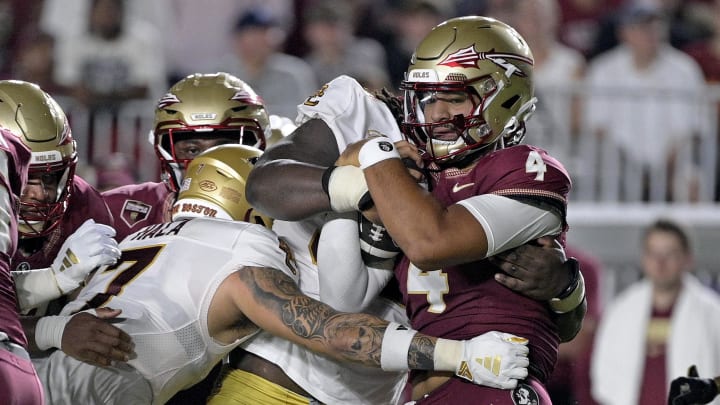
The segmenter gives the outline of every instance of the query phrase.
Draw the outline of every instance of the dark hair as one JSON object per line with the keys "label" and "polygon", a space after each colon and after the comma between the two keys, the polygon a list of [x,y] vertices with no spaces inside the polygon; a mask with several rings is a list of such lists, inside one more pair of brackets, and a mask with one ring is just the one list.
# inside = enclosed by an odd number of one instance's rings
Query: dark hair
{"label": "dark hair", "polygon": [[396,123],[401,130],[403,128],[402,124],[404,119],[404,114],[402,102],[400,97],[393,94],[388,90],[386,88],[382,88],[379,92],[377,90],[374,94],[374,96],[385,104],[388,108],[392,114],[396,121]]}
{"label": "dark hair", "polygon": [[686,252],[690,252],[691,248],[690,240],[687,232],[680,224],[668,219],[661,218],[657,220],[645,229],[643,236],[643,241],[647,241],[648,236],[652,233],[657,232],[663,232],[670,233],[676,236],[680,242],[683,248]]}

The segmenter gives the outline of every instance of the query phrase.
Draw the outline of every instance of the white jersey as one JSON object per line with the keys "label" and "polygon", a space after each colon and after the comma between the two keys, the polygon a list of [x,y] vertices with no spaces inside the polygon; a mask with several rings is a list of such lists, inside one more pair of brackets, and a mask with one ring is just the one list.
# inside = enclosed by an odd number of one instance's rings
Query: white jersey
{"label": "white jersey", "polygon": [[348,76],[342,75],[323,86],[320,91],[298,106],[298,115],[295,121],[299,125],[311,119],[322,119],[330,128],[335,136],[340,152],[344,151],[348,145],[364,139],[368,131],[373,130],[385,135],[394,142],[404,139],[393,115],[383,102],[374,97],[367,91],[354,79]]}
{"label": "white jersey", "polygon": [[[258,225],[213,219],[199,218],[154,225],[144,228],[125,238],[119,246],[123,252],[121,263],[99,271],[82,290],[77,298],[63,309],[62,314],[66,315],[89,308],[104,306],[122,310],[122,321],[114,324],[132,336],[137,357],[127,363],[151,385],[153,403],[164,403],[176,393],[200,381],[228,353],[250,335],[228,345],[221,344],[210,337],[207,324],[209,306],[220,284],[230,275],[246,266],[278,268],[296,281],[297,277],[285,266],[286,254],[279,248],[279,241],[274,233]],[[71,395],[84,395],[81,388],[73,387],[73,379],[58,377],[57,382],[53,380],[66,364],[74,369],[83,367],[60,357],[69,357],[57,350],[46,364],[40,364],[40,368],[50,371],[41,373],[50,392],[48,398],[50,403],[93,403],[85,397]],[[126,403],[117,393],[126,389],[126,381],[118,381],[116,385],[94,387],[104,392],[103,403]],[[85,365],[90,375],[82,377],[92,379],[96,373],[105,374],[104,369]],[[101,381],[107,380],[107,376],[100,376]]]}
{"label": "white jersey", "polygon": [[[331,360],[281,338],[262,332],[242,345],[245,349],[270,361],[282,368],[287,375],[316,399],[327,404],[396,404],[400,401],[407,377],[407,372],[386,372],[379,369]],[[316,95],[298,107],[299,115],[295,122],[299,124],[313,118],[323,119],[334,132],[340,152],[348,145],[363,138],[369,129],[376,130],[396,140],[403,139],[392,115],[386,106],[362,88],[357,81],[347,76],[340,76],[329,83]],[[274,221],[273,230],[290,245],[295,257],[300,275],[299,285],[302,292],[320,301],[317,264],[315,250],[321,228],[325,221],[325,214],[321,214],[299,222]],[[403,308],[399,305],[383,298],[378,298],[363,311],[388,320],[408,325],[408,321]]]}

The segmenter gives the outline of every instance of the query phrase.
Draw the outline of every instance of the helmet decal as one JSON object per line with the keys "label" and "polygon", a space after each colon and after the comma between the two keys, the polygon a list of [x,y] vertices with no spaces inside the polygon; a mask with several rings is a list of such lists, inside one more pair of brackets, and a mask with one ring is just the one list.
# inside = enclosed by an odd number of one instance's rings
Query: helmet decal
{"label": "helmet decal", "polygon": [[167,93],[159,99],[157,107],[159,109],[163,109],[173,104],[180,103],[179,99],[175,94],[171,93]]}
{"label": "helmet decal", "polygon": [[516,73],[518,76],[525,77],[525,73],[520,70],[514,65],[507,62],[506,59],[514,59],[528,64],[533,66],[533,60],[529,58],[518,55],[507,53],[498,53],[493,49],[487,52],[477,52],[474,44],[466,48],[461,49],[447,56],[445,59],[437,64],[450,67],[474,68],[478,67],[477,62],[483,60],[488,60],[505,69],[507,78]]}

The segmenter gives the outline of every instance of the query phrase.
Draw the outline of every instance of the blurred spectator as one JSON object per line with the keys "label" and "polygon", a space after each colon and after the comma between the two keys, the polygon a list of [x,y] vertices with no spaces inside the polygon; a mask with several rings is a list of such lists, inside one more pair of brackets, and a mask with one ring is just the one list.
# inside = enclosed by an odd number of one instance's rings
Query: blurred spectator
{"label": "blurred spectator", "polygon": [[309,46],[309,52],[304,58],[311,66],[320,83],[326,83],[338,76],[344,74],[354,77],[362,84],[372,89],[376,89],[386,86],[389,82],[386,66],[385,54],[382,45],[373,39],[354,36],[352,8],[348,3],[328,0],[318,0],[310,5],[304,14],[304,34]]}
{"label": "blurred spectator", "polygon": [[[604,27],[609,24],[613,14],[623,2],[632,0],[559,0],[562,18],[559,27],[559,37],[562,42],[584,54],[588,58],[595,57],[597,44],[604,42],[604,36],[608,30]],[[614,33],[610,40],[614,42]]]}
{"label": "blurred spectator", "polygon": [[696,364],[700,375],[714,376],[720,374],[720,297],[716,292],[701,284],[691,273],[693,266],[693,253],[689,236],[678,223],[660,219],[646,228],[643,235],[641,266],[645,278],[629,287],[610,303],[599,324],[591,365],[592,391],[596,401],[605,405],[631,404],[646,405],[666,404],[669,383],[676,376],[684,375],[689,364]]}
{"label": "blurred spectator", "polygon": [[445,15],[432,2],[424,0],[400,0],[396,6],[389,12],[385,19],[392,32],[391,40],[385,44],[390,83],[395,90],[399,89],[400,84],[408,67],[408,63],[415,48],[430,30],[445,19]]}
{"label": "blurred spectator", "polygon": [[114,153],[96,164],[96,189],[101,192],[118,187],[136,183],[136,179],[129,161],[128,157],[122,153]]}
{"label": "blurred spectator", "polygon": [[[588,130],[600,139],[605,139],[601,153],[603,173],[599,176],[601,199],[611,201],[636,201],[645,200],[662,201],[673,198],[675,192],[681,193],[688,190],[673,190],[674,173],[691,172],[692,159],[678,159],[680,148],[689,145],[694,138],[701,135],[706,123],[700,97],[704,84],[702,73],[696,62],[689,56],[671,47],[667,42],[667,23],[660,9],[647,3],[631,3],[623,9],[617,30],[621,44],[591,61],[586,77],[589,90],[584,107],[584,117]],[[623,181],[618,188],[617,179],[622,176]]]}
{"label": "blurred spectator", "polygon": [[28,31],[23,34],[22,45],[19,49],[12,67],[12,71],[9,78],[14,79],[27,81],[38,85],[51,95],[55,96],[68,93],[66,88],[55,81],[55,39],[50,35],[44,32],[37,30]]}
{"label": "blurred spectator", "polygon": [[0,0],[0,74],[6,77],[8,74],[12,73],[17,55],[23,48],[25,44],[25,33],[29,31],[32,32],[37,30],[37,23],[42,5],[43,0]]}
{"label": "blurred spectator", "polygon": [[125,0],[92,0],[90,9],[88,31],[76,36],[60,37],[58,47],[56,77],[57,82],[70,88],[75,98],[93,108],[116,108],[129,99],[155,98],[165,86],[165,68],[163,55],[149,38],[157,38],[158,34],[151,26],[145,24],[145,30],[140,30],[141,25],[136,21],[133,31],[127,30],[125,23]]}
{"label": "blurred spectator", "polygon": [[563,162],[569,162],[571,155],[565,148],[570,143],[570,135],[576,135],[579,130],[580,112],[579,100],[571,95],[572,85],[577,84],[584,73],[585,60],[582,54],[576,50],[562,44],[557,39],[558,26],[561,16],[557,0],[523,0],[515,3],[510,22],[526,40],[532,51],[534,59],[534,71],[535,95],[538,99],[537,109],[532,119],[528,121],[528,133],[533,135],[528,142],[546,149]]}
{"label": "blurred spectator", "polygon": [[[720,0],[711,0],[707,6],[705,14],[710,28],[711,35],[703,40],[699,40],[690,44],[683,49],[685,51],[698,62],[704,74],[705,79],[709,84],[720,85]],[[716,182],[714,200],[720,202],[720,163],[716,163],[716,171],[715,178]],[[711,99],[716,105],[716,114],[720,118],[720,100],[716,98]],[[716,128],[717,138],[720,142],[720,128]],[[716,158],[720,155],[720,150],[717,151]]]}
{"label": "blurred spectator", "polygon": [[557,363],[547,385],[552,401],[554,405],[593,405],[597,403],[592,399],[590,375],[590,364],[597,325],[601,316],[602,308],[601,282],[603,273],[602,265],[597,258],[585,251],[569,245],[566,249],[567,257],[574,257],[578,260],[585,283],[587,303],[587,312],[583,320],[582,328],[578,334],[572,341],[560,344]]}
{"label": "blurred spectator", "polygon": [[247,83],[261,95],[269,112],[295,119],[296,107],[317,90],[319,86],[315,75],[309,65],[300,58],[279,52],[285,33],[276,17],[265,9],[257,8],[240,15],[235,26],[233,36],[233,54],[227,54],[221,59],[217,70],[229,72]]}
{"label": "blurred spectator", "polygon": [[689,43],[683,50],[695,59],[698,63],[703,71],[706,80],[710,83],[720,83],[720,0],[712,0],[706,9],[707,22],[711,35],[703,39]]}

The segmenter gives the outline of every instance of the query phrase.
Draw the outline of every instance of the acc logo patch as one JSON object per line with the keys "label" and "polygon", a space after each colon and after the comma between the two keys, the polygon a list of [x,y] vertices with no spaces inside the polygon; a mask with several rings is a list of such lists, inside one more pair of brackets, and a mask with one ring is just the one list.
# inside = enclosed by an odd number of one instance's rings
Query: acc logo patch
{"label": "acc logo patch", "polygon": [[540,405],[539,396],[533,387],[525,383],[519,382],[517,386],[511,393],[511,397],[513,404],[518,405]]}
{"label": "acc logo patch", "polygon": [[200,189],[207,192],[211,191],[215,191],[217,188],[216,184],[213,181],[209,180],[203,180],[198,185]]}
{"label": "acc logo patch", "polygon": [[136,200],[126,200],[121,211],[121,217],[128,227],[132,227],[139,222],[147,219],[152,208],[150,205]]}

